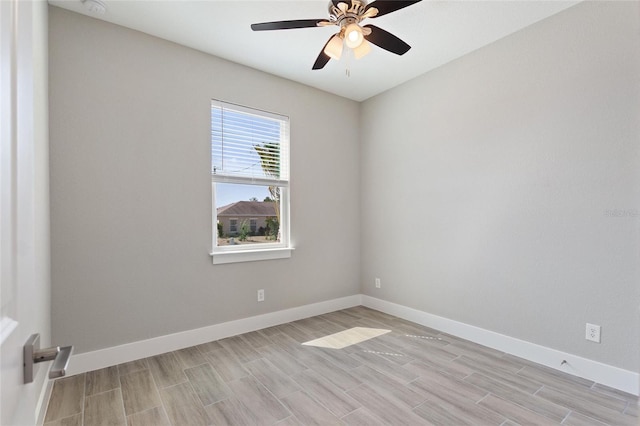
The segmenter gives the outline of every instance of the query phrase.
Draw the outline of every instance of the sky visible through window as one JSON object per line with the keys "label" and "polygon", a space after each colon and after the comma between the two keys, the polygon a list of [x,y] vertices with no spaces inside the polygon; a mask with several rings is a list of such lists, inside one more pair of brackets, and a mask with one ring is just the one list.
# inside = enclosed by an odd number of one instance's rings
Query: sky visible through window
{"label": "sky visible through window", "polygon": [[270,196],[268,189],[268,187],[264,186],[233,184],[218,183],[216,186],[216,206],[221,207],[239,201],[248,201],[255,197],[259,201],[263,201],[265,198]]}

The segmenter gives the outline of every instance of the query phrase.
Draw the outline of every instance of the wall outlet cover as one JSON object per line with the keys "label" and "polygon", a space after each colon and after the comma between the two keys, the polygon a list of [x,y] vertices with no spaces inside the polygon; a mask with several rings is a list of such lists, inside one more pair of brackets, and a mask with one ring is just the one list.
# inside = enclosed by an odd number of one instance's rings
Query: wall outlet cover
{"label": "wall outlet cover", "polygon": [[600,335],[601,333],[601,326],[588,323],[586,325],[586,334],[585,338],[590,341],[597,342],[595,343],[600,343],[601,341]]}

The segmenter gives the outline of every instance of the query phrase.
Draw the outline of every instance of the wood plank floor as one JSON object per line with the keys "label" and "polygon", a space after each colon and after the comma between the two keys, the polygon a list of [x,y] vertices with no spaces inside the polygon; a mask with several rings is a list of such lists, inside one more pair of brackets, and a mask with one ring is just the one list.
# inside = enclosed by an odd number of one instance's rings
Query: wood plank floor
{"label": "wood plank floor", "polygon": [[[71,377],[59,379],[55,383],[45,420],[46,426],[99,425],[347,425],[551,425],[638,425],[638,397],[551,369],[364,307],[355,307]],[[302,343],[353,328],[365,327],[392,331],[365,341],[338,349],[309,346]]]}

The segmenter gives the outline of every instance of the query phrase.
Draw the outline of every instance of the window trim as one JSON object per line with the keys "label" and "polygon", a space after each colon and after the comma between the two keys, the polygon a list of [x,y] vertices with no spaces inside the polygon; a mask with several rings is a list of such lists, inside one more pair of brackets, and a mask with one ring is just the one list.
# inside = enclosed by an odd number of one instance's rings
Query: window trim
{"label": "window trim", "polygon": [[[287,128],[287,153],[282,157],[287,163],[280,166],[287,169],[287,179],[274,179],[239,176],[212,175],[211,181],[212,207],[212,249],[210,253],[214,264],[221,264],[290,258],[293,250],[290,240],[290,188],[289,184],[290,156],[290,130]],[[280,242],[236,245],[230,246],[217,246],[217,225],[218,221],[215,195],[216,183],[247,184],[253,185],[276,186],[280,187]],[[271,119],[276,118],[289,121],[288,117],[281,115],[227,103],[222,101],[212,100],[211,107],[228,105],[231,109],[252,114],[259,114]]]}
{"label": "window trim", "polygon": [[280,247],[278,248],[268,248],[236,251],[216,252],[209,253],[212,257],[214,265],[223,264],[244,262],[282,259],[291,258],[291,252],[295,249],[292,247]]}

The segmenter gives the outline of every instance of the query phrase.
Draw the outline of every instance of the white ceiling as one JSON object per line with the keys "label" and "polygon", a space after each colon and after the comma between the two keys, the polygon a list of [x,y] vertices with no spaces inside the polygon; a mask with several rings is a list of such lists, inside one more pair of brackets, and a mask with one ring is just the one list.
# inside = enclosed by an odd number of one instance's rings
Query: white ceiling
{"label": "white ceiling", "polygon": [[[387,15],[365,21],[391,32],[413,47],[403,56],[397,56],[374,46],[370,54],[359,60],[330,61],[324,69],[312,71],[311,67],[324,44],[336,30],[335,26],[289,30],[254,32],[249,28],[251,23],[284,20],[327,18],[329,0],[105,0],[107,11],[102,15],[91,14],[79,0],[49,0],[50,4],[130,28],[206,52],[222,58],[358,101],[362,101],[570,7],[580,1],[509,0],[505,1],[472,0],[468,1],[440,1],[426,0]],[[345,74],[348,66],[350,77]]]}

